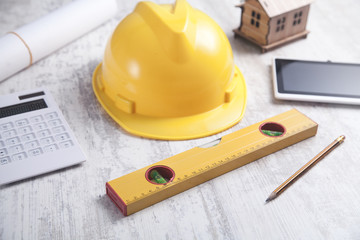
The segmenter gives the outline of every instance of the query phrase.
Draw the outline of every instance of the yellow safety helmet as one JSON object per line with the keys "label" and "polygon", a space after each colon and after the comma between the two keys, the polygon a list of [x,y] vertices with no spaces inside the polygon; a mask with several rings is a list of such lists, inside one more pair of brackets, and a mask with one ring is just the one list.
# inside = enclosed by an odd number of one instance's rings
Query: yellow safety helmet
{"label": "yellow safety helmet", "polygon": [[244,113],[246,102],[246,87],[244,79],[240,71],[234,64],[231,46],[226,36],[220,27],[207,15],[193,8],[184,0],[177,0],[174,5],[160,5],[150,2],[139,2],[134,11],[119,23],[107,44],[103,60],[97,67],[93,76],[93,86],[96,96],[101,104],[111,117],[126,130],[133,134],[154,139],[181,140],[202,137],[217,133],[230,127],[240,121]]}

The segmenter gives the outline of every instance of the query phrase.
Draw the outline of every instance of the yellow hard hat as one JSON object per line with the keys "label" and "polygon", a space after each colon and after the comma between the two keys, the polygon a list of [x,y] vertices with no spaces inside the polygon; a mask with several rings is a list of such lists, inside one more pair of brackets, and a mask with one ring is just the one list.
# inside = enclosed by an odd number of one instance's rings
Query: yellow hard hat
{"label": "yellow hard hat", "polygon": [[219,26],[207,15],[193,8],[184,0],[177,0],[174,5],[160,5],[150,2],[139,2],[134,11],[119,23],[107,44],[103,60],[97,67],[93,76],[93,86],[95,94],[101,104],[110,116],[127,131],[135,135],[156,139],[181,140],[202,137],[217,133],[231,127],[242,119],[246,104],[246,87],[244,79],[239,69],[235,66],[230,44],[226,36]]}

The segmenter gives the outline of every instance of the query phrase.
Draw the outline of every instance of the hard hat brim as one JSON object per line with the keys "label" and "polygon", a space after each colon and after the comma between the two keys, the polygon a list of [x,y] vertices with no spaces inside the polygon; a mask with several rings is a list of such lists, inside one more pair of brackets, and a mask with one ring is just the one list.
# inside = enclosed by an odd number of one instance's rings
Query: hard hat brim
{"label": "hard hat brim", "polygon": [[227,129],[238,123],[243,117],[245,111],[246,105],[247,94],[245,81],[243,76],[239,69],[235,66],[235,72],[233,81],[237,81],[237,86],[234,93],[234,98],[229,102],[225,103],[210,111],[195,115],[182,117],[162,118],[149,117],[133,113],[133,114],[124,112],[117,108],[114,102],[106,94],[100,85],[102,74],[101,62],[94,71],[92,82],[95,94],[100,103],[105,110],[121,127],[131,134],[148,138],[166,140],[184,140],[204,137],[218,133]]}

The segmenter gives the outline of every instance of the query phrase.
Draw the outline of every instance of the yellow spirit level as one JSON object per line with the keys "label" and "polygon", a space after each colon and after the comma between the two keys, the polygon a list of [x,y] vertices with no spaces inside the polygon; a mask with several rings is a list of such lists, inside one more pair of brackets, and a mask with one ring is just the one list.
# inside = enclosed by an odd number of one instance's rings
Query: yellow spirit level
{"label": "yellow spirit level", "polygon": [[315,135],[319,125],[298,111],[293,109],[291,110],[227,135],[218,140],[202,146],[194,148],[113,180],[106,183],[106,188],[107,194],[118,207],[124,215],[129,215],[149,206],[225,173],[239,167],[286,147]]}

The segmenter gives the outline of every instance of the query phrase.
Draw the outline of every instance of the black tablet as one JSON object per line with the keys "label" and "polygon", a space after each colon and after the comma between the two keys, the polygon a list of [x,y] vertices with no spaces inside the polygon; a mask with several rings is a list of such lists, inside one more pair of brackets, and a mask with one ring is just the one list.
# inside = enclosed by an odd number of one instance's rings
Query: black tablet
{"label": "black tablet", "polygon": [[350,63],[343,63],[327,61],[315,61],[278,58],[274,58],[273,63],[273,76],[274,94],[276,99],[304,101],[350,104],[360,105],[360,64]]}

